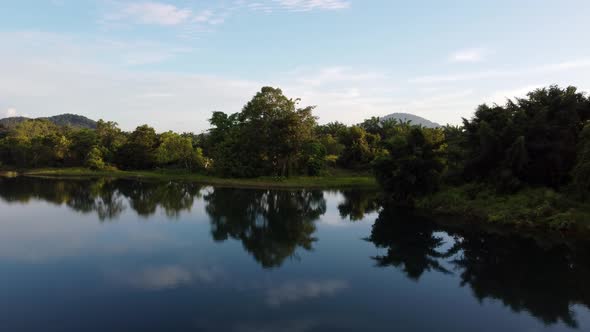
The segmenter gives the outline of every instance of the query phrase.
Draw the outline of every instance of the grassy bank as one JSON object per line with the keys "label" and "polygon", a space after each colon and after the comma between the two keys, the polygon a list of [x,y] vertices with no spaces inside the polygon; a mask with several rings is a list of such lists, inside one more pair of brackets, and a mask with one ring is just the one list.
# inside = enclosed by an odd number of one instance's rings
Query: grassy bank
{"label": "grassy bank", "polygon": [[446,188],[432,196],[423,199],[418,202],[418,208],[442,215],[454,215],[495,224],[534,228],[548,228],[562,231],[583,232],[590,232],[590,205],[573,200],[565,195],[546,188],[534,188],[526,189],[514,194],[504,195],[498,194],[491,189],[475,185],[466,185],[461,187],[452,187]]}
{"label": "grassy bank", "polygon": [[206,175],[190,173],[182,171],[165,170],[145,171],[123,171],[119,170],[105,171],[95,171],[84,168],[46,168],[42,169],[35,169],[20,171],[18,175],[48,177],[100,177],[144,179],[181,180],[221,186],[264,188],[375,188],[377,185],[374,177],[368,174],[358,174],[340,170],[334,171],[331,175],[315,177],[300,176],[287,178],[267,177],[248,179],[223,178]]}

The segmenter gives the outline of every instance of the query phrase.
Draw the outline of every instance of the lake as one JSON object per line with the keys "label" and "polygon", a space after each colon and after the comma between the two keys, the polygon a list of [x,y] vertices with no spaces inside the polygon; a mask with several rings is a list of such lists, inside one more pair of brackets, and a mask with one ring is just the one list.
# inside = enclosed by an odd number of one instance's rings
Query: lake
{"label": "lake", "polygon": [[407,212],[379,206],[376,192],[364,190],[325,191],[317,190],[266,190],[219,188],[187,183],[101,179],[65,180],[17,177],[0,179],[0,330],[5,331],[315,331],[590,331],[590,243],[547,235],[523,236],[516,232],[453,225],[450,221],[436,222]]}

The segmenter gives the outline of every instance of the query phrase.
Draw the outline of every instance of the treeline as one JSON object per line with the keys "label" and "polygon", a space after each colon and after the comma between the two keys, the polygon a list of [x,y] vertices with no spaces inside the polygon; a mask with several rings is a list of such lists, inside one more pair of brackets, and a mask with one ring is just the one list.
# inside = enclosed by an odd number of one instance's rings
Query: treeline
{"label": "treeline", "polygon": [[348,126],[338,122],[318,126],[313,106],[299,107],[299,100],[286,97],[279,88],[264,87],[237,113],[214,112],[210,120],[211,128],[203,134],[165,132],[160,134],[146,124],[130,132],[124,132],[113,122],[98,121],[96,129],[80,129],[56,125],[44,120],[28,120],[7,131],[0,140],[0,160],[4,165],[18,168],[84,166],[94,169],[118,168],[127,170],[165,168],[173,168],[233,177],[320,175],[335,167],[363,171],[373,170],[383,188],[397,202],[411,205],[417,197],[434,192],[443,184],[488,183],[503,192],[514,192],[525,186],[542,186],[558,189],[568,188],[584,197],[590,188],[590,99],[572,87],[552,86],[530,92],[526,98],[509,101],[504,105],[480,105],[472,119],[464,119],[462,126],[426,128],[409,123],[371,118],[358,125]]}
{"label": "treeline", "polygon": [[78,128],[67,126],[59,126],[45,119],[36,119],[22,122],[6,133],[0,140],[0,161],[3,165],[19,168],[56,167],[78,167],[83,166],[98,170],[105,170],[118,168],[125,169],[153,169],[157,167],[168,168],[182,168],[193,171],[205,169],[207,163],[198,144],[197,136],[187,133],[179,134],[172,132],[157,134],[154,129],[146,125],[141,126],[132,132],[124,132],[113,122],[97,121],[96,129]]}
{"label": "treeline", "polygon": [[526,187],[544,187],[567,193],[582,199],[586,198],[590,188],[590,99],[573,87],[563,89],[556,86],[531,91],[526,98],[518,98],[514,101],[508,100],[505,105],[480,105],[471,120],[463,119],[463,126],[451,126],[429,131],[416,127],[411,127],[401,134],[385,140],[383,146],[387,152],[375,160],[374,165],[378,180],[397,202],[412,204],[417,197],[437,191],[440,185],[484,184],[499,193],[514,193]]}
{"label": "treeline", "polygon": [[[83,166],[95,169],[149,170],[154,169],[183,169],[196,172],[205,172],[227,177],[242,177],[308,175],[328,174],[331,167],[370,172],[374,160],[385,152],[384,145],[385,140],[413,126],[409,122],[399,123],[394,120],[383,121],[373,118],[353,127],[336,122],[319,126],[313,112],[314,107],[299,107],[299,100],[285,97],[280,89],[264,87],[237,113],[213,112],[210,120],[211,128],[203,134],[166,132],[159,134],[146,124],[130,132],[123,132],[114,122],[98,121],[95,129],[56,125],[46,119],[29,119],[0,131],[0,161],[4,166],[16,168],[60,167],[76,167]],[[432,133],[441,131],[432,129]]]}

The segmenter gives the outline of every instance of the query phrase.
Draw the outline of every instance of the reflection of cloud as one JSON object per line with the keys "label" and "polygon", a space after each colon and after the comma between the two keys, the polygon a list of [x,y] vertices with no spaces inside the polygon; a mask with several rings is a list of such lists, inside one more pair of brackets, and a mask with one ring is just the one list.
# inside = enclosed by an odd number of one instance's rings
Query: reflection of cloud
{"label": "reflection of cloud", "polygon": [[234,331],[243,332],[299,332],[303,332],[308,331],[312,329],[319,324],[313,320],[308,319],[306,320],[298,320],[288,321],[270,322],[272,323],[265,322],[257,324],[255,323],[250,323],[239,325],[234,328]]}
{"label": "reflection of cloud", "polygon": [[266,298],[267,304],[273,307],[279,307],[281,304],[286,303],[296,302],[308,299],[316,298],[325,295],[332,295],[340,291],[349,287],[346,281],[339,280],[328,280],[324,281],[289,282],[287,282],[276,288],[272,288],[267,291]]}
{"label": "reflection of cloud", "polygon": [[219,269],[213,268],[200,268],[192,270],[178,265],[166,265],[168,266],[149,267],[137,272],[120,271],[110,274],[114,279],[122,282],[136,288],[154,290],[169,289],[196,282],[206,283],[210,283],[216,280],[222,273]]}
{"label": "reflection of cloud", "polygon": [[154,289],[172,288],[191,281],[192,277],[190,272],[178,266],[164,266],[166,267],[150,268],[143,271],[134,282],[141,288]]}

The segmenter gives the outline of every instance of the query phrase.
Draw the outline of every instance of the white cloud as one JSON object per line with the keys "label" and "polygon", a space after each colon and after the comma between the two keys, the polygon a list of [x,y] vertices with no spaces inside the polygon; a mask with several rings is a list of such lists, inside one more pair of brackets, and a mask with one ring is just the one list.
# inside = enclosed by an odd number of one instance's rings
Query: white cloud
{"label": "white cloud", "polygon": [[294,12],[306,12],[316,10],[339,10],[351,8],[351,1],[343,0],[236,0],[234,3],[235,8],[245,8],[256,11],[269,13],[280,10]]}
{"label": "white cloud", "polygon": [[526,97],[527,93],[528,93],[544,86],[543,84],[533,84],[518,88],[506,90],[501,90],[496,92],[485,98],[484,102],[493,104],[494,103],[501,105],[505,103],[509,99],[521,98]]}
{"label": "white cloud", "polygon": [[590,67],[590,57],[585,59],[580,59],[553,64],[538,67],[536,70],[545,72],[556,71],[568,70],[582,68]]}
{"label": "white cloud", "polygon": [[317,9],[326,10],[334,10],[345,9],[349,8],[352,4],[348,1],[340,0],[273,0],[273,2],[277,3],[284,8],[294,11],[309,11]]}
{"label": "white cloud", "polygon": [[413,78],[409,80],[410,83],[427,84],[451,82],[468,81],[498,78],[520,77],[526,75],[532,75],[550,73],[586,68],[590,68],[590,59],[585,58],[571,61],[567,61],[558,63],[542,65],[522,69],[504,70],[489,70],[485,71],[459,74],[421,76]]}
{"label": "white cloud", "polygon": [[5,113],[5,116],[8,117],[13,117],[17,115],[17,112],[15,108],[8,108]]}
{"label": "white cloud", "polygon": [[135,3],[127,5],[117,18],[121,20],[127,19],[136,22],[146,24],[169,25],[177,25],[186,22],[192,15],[192,11],[189,9],[182,9],[173,5],[153,2],[145,2],[143,3]]}
{"label": "white cloud", "polygon": [[320,86],[329,84],[333,85],[339,83],[364,82],[381,80],[385,78],[384,74],[371,71],[359,71],[349,67],[334,66],[332,67],[328,67],[312,70],[298,69],[289,73],[294,76],[298,76],[298,82],[304,85],[316,86]]}
{"label": "white cloud", "polygon": [[466,49],[458,51],[454,53],[450,56],[450,61],[455,62],[479,62],[483,61],[485,57],[488,52],[485,48],[473,48],[471,49]]}
{"label": "white cloud", "polygon": [[256,1],[246,0],[234,0],[231,5],[221,2],[199,7],[194,6],[182,8],[171,4],[153,1],[137,2],[112,2],[107,6],[108,10],[106,15],[103,15],[100,21],[104,28],[114,28],[133,24],[156,25],[178,29],[179,36],[190,37],[195,37],[195,33],[201,33],[211,31],[211,27],[225,22],[229,17],[246,9],[258,12],[271,13],[275,11],[302,12],[307,12],[315,10],[336,10],[350,8],[351,2],[344,0],[260,0]]}
{"label": "white cloud", "polygon": [[554,83],[589,87],[590,60],[583,59],[514,70],[495,70],[462,74],[419,77],[409,81],[421,85],[407,84],[407,77],[397,77],[382,70],[365,66],[357,67],[336,64],[323,67],[300,67],[290,71],[289,67],[263,80],[241,79],[229,74],[216,76],[199,74],[189,70],[184,72],[165,72],[152,70],[147,64],[170,64],[198,51],[178,44],[96,39],[37,32],[0,32],[0,39],[11,52],[0,52],[0,90],[2,94],[0,113],[15,106],[20,114],[28,114],[32,117],[47,116],[62,113],[77,113],[96,119],[101,118],[118,122],[124,130],[131,130],[144,123],[152,125],[159,131],[171,130],[200,132],[210,127],[207,121],[212,111],[237,112],[263,85],[281,87],[287,96],[301,98],[301,105],[318,105],[314,112],[320,123],[338,121],[350,124],[358,123],[371,116],[381,116],[396,112],[412,113],[442,124],[460,122],[461,117],[470,117],[477,105],[490,100],[504,101],[503,96],[512,96],[499,90],[505,90],[507,76],[514,87],[527,87],[533,84],[548,85]]}
{"label": "white cloud", "polygon": [[220,24],[224,22],[228,14],[226,13],[218,13],[212,10],[208,9],[207,10],[203,10],[198,13],[193,17],[193,21],[200,24],[206,24],[215,25]]}
{"label": "white cloud", "polygon": [[197,11],[190,8],[181,8],[170,4],[155,2],[140,2],[123,5],[115,5],[111,10],[103,19],[103,23],[113,23],[124,24],[128,23],[137,24],[156,25],[172,27],[175,26],[186,28],[197,29],[199,25],[216,25],[224,22],[228,14],[227,10],[214,10],[210,8]]}

